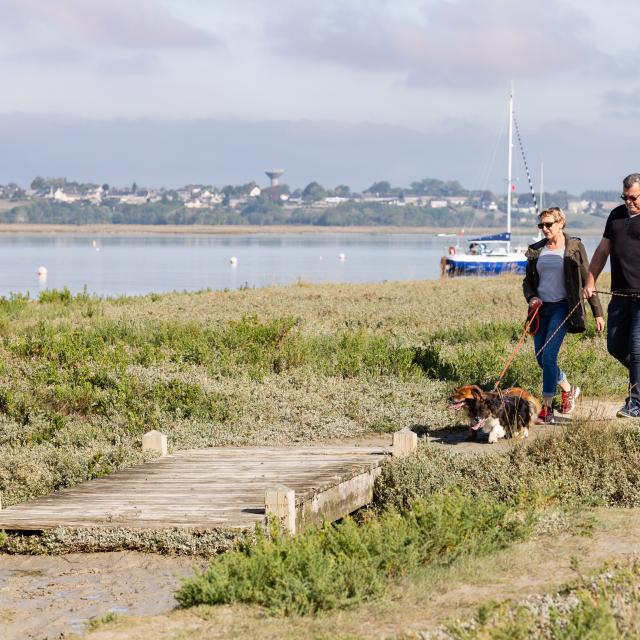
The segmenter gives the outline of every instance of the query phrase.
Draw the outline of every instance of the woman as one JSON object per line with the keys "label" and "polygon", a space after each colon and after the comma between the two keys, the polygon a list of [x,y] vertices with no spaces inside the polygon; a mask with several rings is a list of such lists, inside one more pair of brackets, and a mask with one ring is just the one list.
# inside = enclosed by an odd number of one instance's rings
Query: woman
{"label": "woman", "polygon": [[[558,354],[564,338],[567,332],[576,333],[585,331],[586,324],[581,292],[588,273],[588,260],[585,248],[579,238],[571,237],[564,233],[566,222],[563,211],[556,206],[540,212],[538,228],[542,230],[544,238],[528,247],[527,255],[528,260],[523,285],[523,292],[531,309],[538,305],[539,328],[534,337],[534,346],[538,363],[543,372],[543,406],[538,417],[538,423],[547,424],[555,422],[552,405],[557,386],[561,388],[561,413],[568,414],[573,411],[576,399],[580,393],[579,387],[570,384],[557,362]],[[594,295],[588,300],[594,316],[598,333],[604,330],[603,312],[598,296]],[[572,309],[571,317],[563,323]]]}

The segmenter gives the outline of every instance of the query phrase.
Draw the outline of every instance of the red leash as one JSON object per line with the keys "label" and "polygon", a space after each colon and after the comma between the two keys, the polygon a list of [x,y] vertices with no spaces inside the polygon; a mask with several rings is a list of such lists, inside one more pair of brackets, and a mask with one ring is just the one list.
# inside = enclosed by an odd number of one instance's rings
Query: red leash
{"label": "red leash", "polygon": [[[530,306],[527,318],[525,322],[523,331],[515,347],[506,362],[494,386],[493,391],[497,391],[500,384],[509,367],[515,356],[521,347],[526,336],[536,334],[539,328],[539,310],[542,305],[542,301],[539,301]],[[536,323],[535,329],[532,330],[532,324]]]}
{"label": "red leash", "polygon": [[536,302],[529,306],[528,314],[527,319],[525,322],[525,330],[529,335],[533,335],[537,334],[540,326],[539,310],[543,303],[539,298]]}
{"label": "red leash", "polygon": [[[534,304],[535,308],[533,311],[530,309],[524,328],[523,333],[507,361],[494,386],[494,391],[497,390],[513,359],[520,348],[526,335],[536,333],[539,328],[539,321],[538,312],[543,303],[541,301]],[[570,317],[576,309],[582,303],[582,299],[578,301],[552,334],[547,339],[540,349],[535,353],[536,359]],[[537,319],[537,327],[535,331],[531,331],[531,326]]]}

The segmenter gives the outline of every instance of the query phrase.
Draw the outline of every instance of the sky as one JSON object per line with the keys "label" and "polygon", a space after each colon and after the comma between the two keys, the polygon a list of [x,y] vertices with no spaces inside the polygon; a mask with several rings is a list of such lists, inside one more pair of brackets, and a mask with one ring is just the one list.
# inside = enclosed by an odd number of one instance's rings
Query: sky
{"label": "sky", "polygon": [[[358,191],[383,178],[401,187],[426,177],[459,181],[469,189],[505,189],[507,97],[513,82],[517,120],[536,190],[543,165],[546,190],[617,189],[625,174],[640,170],[634,131],[640,108],[640,80],[634,72],[640,52],[640,40],[634,36],[637,10],[632,0],[537,0],[271,0],[0,0],[0,183],[28,184],[35,175],[120,184],[160,185],[266,183],[264,169],[275,166],[285,169],[283,180],[295,188],[316,180],[328,187],[345,184]],[[519,191],[529,188],[517,146],[514,173]]]}

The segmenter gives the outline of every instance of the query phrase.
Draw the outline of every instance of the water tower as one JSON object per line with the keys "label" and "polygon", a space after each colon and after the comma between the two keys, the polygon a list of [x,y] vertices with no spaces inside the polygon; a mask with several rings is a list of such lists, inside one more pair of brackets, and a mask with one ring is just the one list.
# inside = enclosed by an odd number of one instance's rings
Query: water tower
{"label": "water tower", "polygon": [[279,179],[282,174],[283,176],[284,170],[282,169],[270,169],[265,171],[265,174],[269,177],[271,182],[270,186],[273,188],[279,186]]}

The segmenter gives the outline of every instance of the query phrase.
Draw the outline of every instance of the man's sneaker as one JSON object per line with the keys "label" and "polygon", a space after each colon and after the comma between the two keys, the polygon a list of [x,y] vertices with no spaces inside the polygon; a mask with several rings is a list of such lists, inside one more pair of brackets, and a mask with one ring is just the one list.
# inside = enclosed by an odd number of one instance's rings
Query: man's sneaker
{"label": "man's sneaker", "polygon": [[575,407],[575,400],[579,397],[580,393],[580,388],[572,385],[569,391],[561,391],[561,407],[560,412],[563,414],[568,414],[572,413]]}
{"label": "man's sneaker", "polygon": [[553,409],[550,407],[543,406],[542,410],[539,413],[537,419],[537,424],[555,424],[555,419]]}
{"label": "man's sneaker", "polygon": [[630,400],[617,411],[616,416],[623,418],[640,418],[640,406],[637,401]]}

